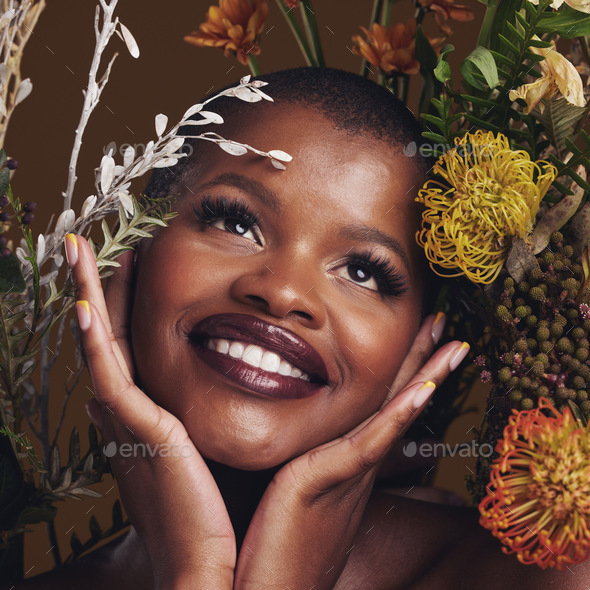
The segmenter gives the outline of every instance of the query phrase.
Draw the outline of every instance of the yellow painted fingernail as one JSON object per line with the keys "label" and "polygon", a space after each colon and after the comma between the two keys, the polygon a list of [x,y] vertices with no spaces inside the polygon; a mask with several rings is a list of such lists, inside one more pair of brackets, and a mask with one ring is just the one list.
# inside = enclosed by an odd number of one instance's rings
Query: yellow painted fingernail
{"label": "yellow painted fingernail", "polygon": [[446,320],[446,315],[442,312],[438,312],[432,326],[432,332],[431,332],[434,344],[437,344],[443,332]]}
{"label": "yellow painted fingernail", "polygon": [[84,300],[80,300],[76,302],[76,307],[79,324],[82,331],[85,331],[89,329],[91,322],[91,312],[90,307],[88,301]]}
{"label": "yellow painted fingernail", "polygon": [[421,407],[430,397],[436,388],[436,384],[432,381],[429,380],[423,384],[416,394],[413,401],[414,407],[417,408]]}
{"label": "yellow painted fingernail", "polygon": [[467,355],[470,349],[470,344],[464,341],[451,359],[449,365],[451,371],[455,370],[464,359]]}
{"label": "yellow painted fingernail", "polygon": [[66,256],[68,264],[72,269],[78,261],[78,243],[76,235],[72,233],[66,234],[65,244]]}

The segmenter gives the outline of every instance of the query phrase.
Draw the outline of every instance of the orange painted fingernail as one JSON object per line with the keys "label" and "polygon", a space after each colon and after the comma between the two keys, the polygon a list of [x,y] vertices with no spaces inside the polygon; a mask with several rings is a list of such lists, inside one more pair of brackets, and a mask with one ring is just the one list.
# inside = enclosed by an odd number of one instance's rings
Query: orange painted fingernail
{"label": "orange painted fingernail", "polygon": [[66,256],[68,264],[70,268],[74,267],[78,260],[78,242],[75,234],[69,233],[66,235],[65,244]]}
{"label": "orange painted fingernail", "polygon": [[461,346],[454,355],[451,359],[449,365],[451,371],[455,370],[464,359],[467,355],[470,349],[470,345],[466,342],[463,342]]}
{"label": "orange painted fingernail", "polygon": [[84,300],[80,300],[76,302],[76,307],[79,324],[82,331],[86,331],[90,328],[91,320],[91,314],[90,307],[88,301]]}
{"label": "orange painted fingernail", "polygon": [[434,344],[437,344],[443,332],[446,320],[446,315],[442,312],[438,312],[436,316],[435,320],[432,326],[432,336]]}
{"label": "orange painted fingernail", "polygon": [[425,382],[422,386],[417,392],[414,397],[413,403],[415,408],[419,408],[428,400],[436,388],[436,384],[432,381],[428,380],[430,381]]}

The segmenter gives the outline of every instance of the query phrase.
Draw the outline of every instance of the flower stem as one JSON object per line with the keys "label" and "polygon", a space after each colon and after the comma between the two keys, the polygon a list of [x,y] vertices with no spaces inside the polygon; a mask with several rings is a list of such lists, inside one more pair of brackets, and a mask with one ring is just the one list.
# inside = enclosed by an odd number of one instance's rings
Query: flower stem
{"label": "flower stem", "polygon": [[296,40],[305,60],[307,65],[310,66],[314,65],[314,59],[304,35],[298,23],[293,14],[293,8],[288,9],[282,0],[275,0],[286,19],[286,20]]}
{"label": "flower stem", "polygon": [[[384,0],[374,0],[368,29],[371,30],[373,23],[377,22],[382,12],[382,8]],[[367,77],[369,72],[369,63],[366,58],[363,58],[361,65],[361,70],[360,72],[362,76]]]}
{"label": "flower stem", "polygon": [[390,22],[391,12],[391,6],[395,0],[386,0],[380,13],[380,24],[383,26],[388,27]]}
{"label": "flower stem", "polygon": [[493,25],[496,9],[497,2],[490,2],[487,6],[482,24],[479,35],[477,45],[479,46],[488,47],[490,38],[491,30]]}
{"label": "flower stem", "polygon": [[301,0],[300,3],[302,18],[308,41],[314,58],[314,66],[325,66],[325,64],[317,23],[313,9],[311,0]]}
{"label": "flower stem", "polygon": [[261,72],[260,71],[256,58],[252,55],[249,55],[249,59],[248,64],[251,72],[253,76],[259,76]]}
{"label": "flower stem", "polygon": [[410,79],[409,75],[405,74],[401,74],[398,78],[398,85],[399,91],[398,98],[405,104],[407,104],[408,93],[409,91]]}

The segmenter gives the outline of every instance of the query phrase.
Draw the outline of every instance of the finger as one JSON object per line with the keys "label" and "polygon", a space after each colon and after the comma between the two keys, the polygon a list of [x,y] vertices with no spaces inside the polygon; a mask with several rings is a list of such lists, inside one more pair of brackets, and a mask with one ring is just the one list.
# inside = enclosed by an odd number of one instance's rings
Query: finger
{"label": "finger", "polygon": [[105,291],[105,302],[108,309],[112,332],[126,361],[128,367],[133,367],[132,354],[130,344],[130,322],[132,298],[133,266],[134,251],[128,251],[119,256],[117,261],[121,264],[107,280]]}
{"label": "finger", "polygon": [[455,370],[465,358],[469,352],[471,346],[466,342],[462,342],[454,341],[440,349],[439,354],[435,355],[428,360],[409,382],[408,386],[430,380],[434,382],[438,387],[451,372]]}
{"label": "finger", "polygon": [[438,332],[442,323],[444,326],[444,313],[441,319],[440,315],[435,316],[431,315],[425,319],[411,347],[395,377],[385,401],[386,403],[398,392],[410,382],[410,380],[431,355],[434,349],[435,341],[440,335]]}
{"label": "finger", "polygon": [[350,438],[354,439],[353,444],[359,449],[364,449],[366,454],[362,460],[366,463],[376,463],[388,452],[392,445],[403,435],[425,406],[436,389],[444,380],[460,363],[465,357],[469,350],[469,344],[456,341],[446,345],[436,352],[412,379],[401,392],[397,395],[382,409],[362,425],[349,434]]}
{"label": "finger", "polygon": [[101,406],[96,399],[90,399],[85,405],[86,411],[90,419],[96,427],[101,434],[103,429],[102,410]]}
{"label": "finger", "polygon": [[94,256],[86,240],[82,236],[71,234],[66,234],[66,254],[76,289],[77,299],[91,302],[100,316],[109,338],[113,345],[113,349],[118,363],[125,374],[130,378],[130,372],[127,365],[127,360],[120,351],[114,335],[109,317],[98,270]]}
{"label": "finger", "polygon": [[446,345],[436,352],[403,390],[393,397],[386,406],[368,418],[361,424],[339,439],[330,442],[314,450],[310,459],[314,464],[321,480],[315,480],[314,484],[327,489],[343,481],[367,474],[385,457],[395,442],[401,438],[426,404],[437,387],[459,363],[468,351],[468,344],[455,341]]}
{"label": "finger", "polygon": [[118,423],[130,430],[133,435],[147,442],[160,442],[163,435],[167,436],[174,424],[173,417],[160,408],[141,391],[135,385],[127,373],[122,370],[108,333],[97,308],[86,301],[78,301],[76,305],[83,344],[94,388],[95,397],[100,404],[107,408]]}

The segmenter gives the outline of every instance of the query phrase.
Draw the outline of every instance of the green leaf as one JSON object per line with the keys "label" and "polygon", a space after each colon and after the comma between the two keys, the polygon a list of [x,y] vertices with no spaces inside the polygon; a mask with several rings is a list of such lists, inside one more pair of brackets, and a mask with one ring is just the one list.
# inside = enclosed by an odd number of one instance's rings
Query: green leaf
{"label": "green leaf", "polygon": [[97,520],[94,515],[90,517],[89,526],[91,537],[94,539],[101,539],[102,537],[102,530]]}
{"label": "green leaf", "polygon": [[33,524],[52,521],[55,517],[57,513],[57,508],[49,503],[45,505],[35,506],[30,506],[26,508],[19,514],[18,523],[21,524]]}
{"label": "green leaf", "polygon": [[68,465],[74,469],[79,465],[80,461],[80,440],[78,432],[75,426],[71,433],[69,444],[69,456]]}
{"label": "green leaf", "polygon": [[7,257],[0,256],[0,292],[5,293],[19,293],[26,290],[26,284],[21,271],[20,263],[14,254],[10,253]]}
{"label": "green leaf", "polygon": [[423,132],[422,134],[424,138],[428,139],[438,144],[446,145],[446,139],[442,135],[431,132]]}
{"label": "green leaf", "polygon": [[83,551],[84,550],[83,546],[75,532],[73,532],[71,538],[70,543],[73,554],[76,556],[80,555]]}
{"label": "green leaf", "polygon": [[59,479],[61,466],[59,449],[56,445],[52,451],[51,459],[51,463],[49,475],[49,480],[52,486],[56,485]]}
{"label": "green leaf", "polygon": [[454,45],[447,44],[441,49],[436,67],[434,70],[434,74],[436,78],[439,82],[445,83],[451,79],[451,68],[447,60],[448,58],[448,54],[455,50]]}
{"label": "green leaf", "polygon": [[505,22],[513,22],[515,13],[522,9],[523,3],[530,1],[528,0],[501,0],[495,11],[490,37],[490,49],[501,51],[501,43],[498,34],[501,33],[506,33]]}
{"label": "green leaf", "polygon": [[568,6],[564,5],[556,12],[547,11],[541,16],[536,28],[541,33],[556,33],[560,36],[566,38],[571,38],[590,35],[590,15],[587,15]]}
{"label": "green leaf", "polygon": [[[560,202],[548,209],[537,223],[533,232],[529,238],[533,247],[533,254],[538,254],[549,245],[551,235],[562,227],[576,212],[582,200],[584,193],[584,189],[576,185],[573,195],[565,195]],[[577,172],[585,177],[585,170],[581,165]]]}
{"label": "green leaf", "polygon": [[581,426],[586,427],[588,426],[588,422],[580,410],[580,409],[572,400],[568,400],[568,404],[571,411],[574,416]]}
{"label": "green leaf", "polygon": [[437,67],[438,57],[430,42],[424,33],[421,25],[418,25],[416,32],[415,52],[416,58],[420,63],[421,67],[426,71],[431,72]]}
{"label": "green leaf", "polygon": [[563,153],[566,148],[565,142],[567,138],[571,138],[573,134],[573,130],[577,122],[584,116],[587,111],[587,107],[579,107],[568,102],[566,98],[562,97],[555,100],[543,100],[544,110],[541,114],[538,104],[532,112],[532,114],[543,126],[546,133],[553,144],[557,149],[559,153]]}
{"label": "green leaf", "polygon": [[502,34],[497,35],[501,41],[502,41],[504,45],[514,53],[518,55],[520,52],[518,48]]}
{"label": "green leaf", "polygon": [[8,190],[10,179],[10,170],[7,168],[3,168],[0,172],[0,195],[6,194]]}

